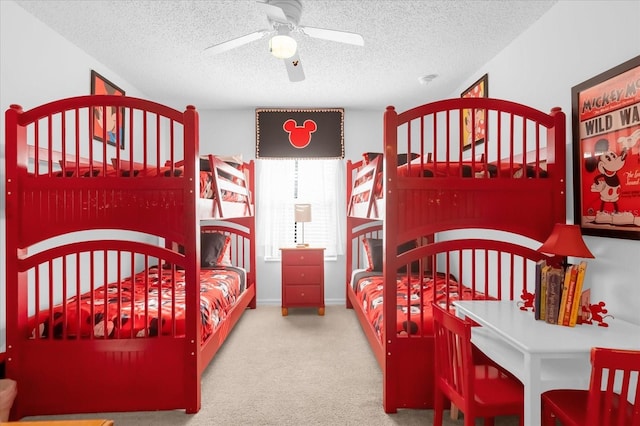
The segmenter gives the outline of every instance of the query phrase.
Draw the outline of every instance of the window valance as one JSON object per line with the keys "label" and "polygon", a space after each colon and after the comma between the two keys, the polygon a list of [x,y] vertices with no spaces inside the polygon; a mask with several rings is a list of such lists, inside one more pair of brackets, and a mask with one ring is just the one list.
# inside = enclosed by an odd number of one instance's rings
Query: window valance
{"label": "window valance", "polygon": [[256,158],[344,158],[344,111],[341,107],[331,109],[256,109]]}

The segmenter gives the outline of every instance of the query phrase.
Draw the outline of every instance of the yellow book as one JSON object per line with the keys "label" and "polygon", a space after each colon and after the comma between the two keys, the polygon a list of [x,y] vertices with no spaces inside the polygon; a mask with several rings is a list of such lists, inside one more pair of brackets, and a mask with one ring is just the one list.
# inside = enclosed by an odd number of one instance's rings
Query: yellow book
{"label": "yellow book", "polygon": [[562,287],[562,291],[558,314],[558,320],[557,324],[563,325],[566,309],[567,302],[571,279],[572,272],[574,268],[574,265],[567,265],[564,272],[564,278]]}
{"label": "yellow book", "polygon": [[581,304],[581,299],[584,277],[586,270],[587,265],[586,261],[581,261],[578,266],[578,270],[575,287],[573,300],[571,307],[571,315],[569,321],[569,326],[574,327],[577,322],[577,317],[581,314],[580,309]]}
{"label": "yellow book", "polygon": [[564,307],[565,311],[564,312],[562,325],[569,326],[572,309],[573,300],[575,296],[575,292],[577,280],[578,270],[579,269],[578,265],[572,265],[571,271],[570,282],[569,287],[567,293],[566,303]]}
{"label": "yellow book", "polygon": [[541,275],[541,279],[540,302],[540,319],[544,321],[546,318],[546,309],[547,289],[548,273],[551,267],[551,266],[546,264],[542,268]]}

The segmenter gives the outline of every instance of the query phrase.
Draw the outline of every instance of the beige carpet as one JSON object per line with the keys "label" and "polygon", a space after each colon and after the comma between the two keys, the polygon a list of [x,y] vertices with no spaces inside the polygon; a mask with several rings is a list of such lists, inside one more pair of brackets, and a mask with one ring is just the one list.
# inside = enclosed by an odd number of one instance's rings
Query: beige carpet
{"label": "beige carpet", "polygon": [[[202,384],[202,408],[196,415],[188,415],[181,411],[114,413],[39,417],[29,417],[22,420],[107,418],[115,420],[115,426],[166,425],[188,425],[193,426],[216,425],[432,425],[432,410],[402,410],[394,414],[386,414],[382,407],[382,375],[354,313],[343,306],[328,306],[324,317],[318,316],[316,309],[290,309],[288,317],[282,317],[280,307],[272,306],[260,306],[245,313],[204,374]],[[515,418],[498,418],[495,426],[507,426],[518,425]],[[463,425],[462,417],[457,421],[450,420],[446,412],[445,425]]]}

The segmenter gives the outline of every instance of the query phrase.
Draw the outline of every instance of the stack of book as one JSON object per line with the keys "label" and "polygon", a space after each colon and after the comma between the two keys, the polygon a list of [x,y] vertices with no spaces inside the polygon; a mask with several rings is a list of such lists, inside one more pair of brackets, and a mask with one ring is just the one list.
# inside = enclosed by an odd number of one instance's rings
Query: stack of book
{"label": "stack of book", "polygon": [[587,264],[583,261],[575,265],[567,265],[566,268],[548,265],[543,259],[536,265],[536,277],[534,307],[535,319],[545,321],[549,323],[574,327],[582,313],[581,305],[588,304],[588,300],[583,296],[583,282]]}

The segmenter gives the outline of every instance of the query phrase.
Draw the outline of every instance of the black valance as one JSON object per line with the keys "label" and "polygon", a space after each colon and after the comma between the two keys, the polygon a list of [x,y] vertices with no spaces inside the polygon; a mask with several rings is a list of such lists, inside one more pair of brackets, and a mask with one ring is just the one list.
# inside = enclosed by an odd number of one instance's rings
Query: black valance
{"label": "black valance", "polygon": [[256,158],[344,158],[344,111],[341,107],[331,109],[256,109]]}

